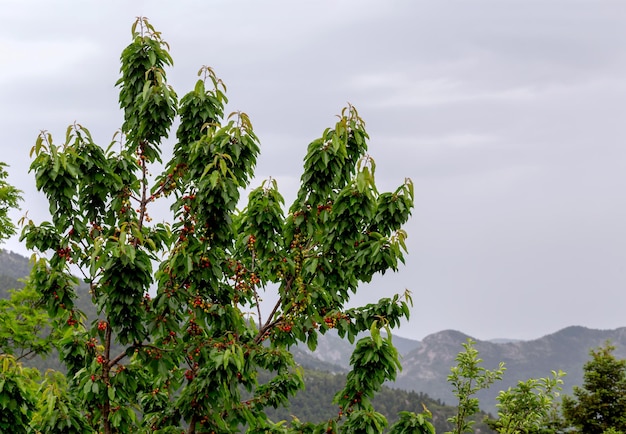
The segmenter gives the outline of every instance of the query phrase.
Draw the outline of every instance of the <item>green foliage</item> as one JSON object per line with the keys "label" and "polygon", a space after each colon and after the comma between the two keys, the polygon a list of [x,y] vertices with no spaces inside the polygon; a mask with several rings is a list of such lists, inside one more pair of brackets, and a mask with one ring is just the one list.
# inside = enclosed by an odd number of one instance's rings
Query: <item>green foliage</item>
{"label": "green foliage", "polygon": [[342,427],[341,433],[352,434],[374,434],[381,433],[387,425],[387,420],[383,415],[371,409],[369,410],[355,410],[349,414],[345,423]]}
{"label": "green foliage", "polygon": [[38,355],[45,355],[49,353],[52,347],[51,342],[53,338],[49,329],[51,325],[49,317],[38,305],[39,295],[31,285],[27,285],[22,289],[9,291],[10,299],[0,299],[0,346],[0,355],[7,354],[15,356],[17,360],[28,358]]}
{"label": "green foliage", "polygon": [[6,170],[7,165],[3,163],[0,163],[0,241],[3,241],[16,233],[16,229],[8,214],[11,209],[18,208],[18,205],[21,199],[21,191],[16,188],[7,182],[8,173]]}
{"label": "green foliage", "polygon": [[372,409],[371,400],[375,392],[379,390],[384,382],[395,380],[397,370],[401,368],[396,350],[391,341],[391,336],[388,332],[387,338],[383,339],[378,329],[378,324],[374,322],[371,329],[371,337],[362,338],[358,342],[350,360],[353,370],[348,373],[345,387],[335,395],[334,402],[349,413],[355,410],[368,410]]}
{"label": "green foliage", "polygon": [[34,391],[37,387],[35,382],[38,376],[38,372],[32,369],[24,368],[17,362],[12,355],[0,355],[0,432],[9,432],[19,434],[27,432],[33,412],[35,404],[35,400]]}
{"label": "green foliage", "polygon": [[176,113],[177,98],[173,89],[167,85],[164,67],[171,66],[173,62],[168,51],[169,47],[166,42],[162,40],[161,36],[145,18],[140,18],[132,27],[133,42],[122,52],[121,59],[122,65],[121,70],[122,76],[115,85],[120,86],[120,94],[119,98],[120,106],[124,111],[124,122],[122,129],[131,148],[141,149],[141,157],[148,162],[160,161],[160,150],[158,146],[167,135]]}
{"label": "green foliage", "polygon": [[475,342],[468,338],[467,342],[463,344],[464,350],[456,356],[457,365],[451,368],[451,372],[448,377],[448,381],[454,390],[454,394],[458,399],[457,414],[450,418],[449,420],[454,426],[452,433],[459,434],[466,432],[471,432],[474,421],[468,418],[479,411],[479,400],[474,395],[479,391],[489,387],[497,380],[501,380],[505,370],[504,363],[501,362],[498,368],[494,370],[488,370],[481,366],[482,360],[478,356],[478,352],[474,347]]}
{"label": "green foliage", "polygon": [[394,434],[435,434],[435,429],[428,419],[431,417],[431,413],[425,408],[424,414],[417,414],[404,411],[399,414],[399,420],[390,427],[390,432]]}
{"label": "green foliage", "polygon": [[583,366],[584,378],[582,387],[574,387],[573,396],[563,396],[562,407],[563,415],[567,423],[585,434],[603,433],[611,429],[618,431],[626,431],[626,360],[617,359],[613,354],[615,347],[607,342],[604,346],[590,351],[591,359]]}
{"label": "green foliage", "polygon": [[[36,370],[22,367],[18,360],[36,353],[46,353],[49,349],[49,343],[41,335],[41,331],[47,324],[47,318],[38,312],[34,303],[34,294],[31,288],[10,292],[10,299],[0,299],[0,432],[26,433],[34,407],[34,391],[38,374]],[[6,165],[0,162],[0,240],[4,240],[14,234],[16,229],[8,215],[9,211],[18,206],[21,192],[6,181],[7,176]]]}
{"label": "green foliage", "polygon": [[[386,380],[393,380],[400,365],[390,337],[382,339],[380,328],[391,329],[409,315],[409,292],[361,307],[346,308],[361,282],[369,282],[375,274],[395,270],[404,259],[406,234],[402,229],[413,207],[413,185],[408,179],[395,191],[379,193],[374,180],[375,164],[367,152],[365,125],[352,105],[343,110],[337,123],[309,145],[297,198],[285,216],[284,201],[273,179],[252,190],[242,211],[237,209],[241,193],[251,181],[260,147],[247,114],[236,112],[224,117],[225,87],[210,68],[202,67],[195,88],[179,100],[167,82],[165,68],[173,63],[161,35],[142,17],[132,27],[133,40],[121,55],[120,105],[125,114],[121,132],[106,150],[94,143],[89,131],[79,124],[69,125],[63,145],[57,146],[49,133],[42,132],[35,143],[31,167],[37,186],[48,198],[52,222],[27,222],[21,235],[27,247],[39,253],[30,278],[61,337],[57,346],[70,375],[65,393],[62,381],[51,377],[42,396],[50,411],[37,413],[36,422],[55,427],[64,419],[68,430],[81,429],[86,420],[91,430],[102,432],[181,432],[239,432],[244,426],[251,432],[380,432],[387,424],[386,418],[374,410],[370,400]],[[282,406],[303,387],[302,374],[288,348],[301,341],[315,350],[318,336],[332,329],[353,342],[359,332],[371,331],[356,347],[346,385],[335,400],[346,412],[318,424],[294,422],[292,426],[271,421],[264,409]],[[74,302],[76,281],[71,271],[79,269],[100,318],[88,324]],[[152,177],[176,114],[180,118],[173,155],[162,174]],[[155,201],[171,205],[171,223],[152,224],[149,211]],[[276,291],[278,302],[264,319],[259,305],[265,291]],[[417,423],[428,426],[421,417],[405,414],[402,427]],[[268,381],[258,381],[260,371],[271,373]],[[61,420],[50,416],[57,404]]]}
{"label": "green foliage", "polygon": [[79,411],[80,403],[71,401],[72,397],[67,388],[65,376],[60,373],[52,371],[48,371],[38,390],[37,397],[36,410],[32,416],[31,427],[35,427],[32,431],[39,433],[80,434],[93,432],[85,419],[83,414]]}
{"label": "green foliage", "polygon": [[553,371],[550,377],[520,381],[516,386],[500,392],[497,399],[498,420],[490,422],[491,427],[499,433],[508,434],[539,432],[544,429],[550,420],[551,412],[561,389],[562,378],[565,374],[561,371]]}

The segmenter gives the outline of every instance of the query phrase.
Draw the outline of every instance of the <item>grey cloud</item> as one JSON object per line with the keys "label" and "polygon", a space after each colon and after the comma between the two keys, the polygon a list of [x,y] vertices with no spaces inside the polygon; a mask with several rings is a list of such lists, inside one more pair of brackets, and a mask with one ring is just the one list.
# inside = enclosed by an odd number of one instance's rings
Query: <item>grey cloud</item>
{"label": "grey cloud", "polygon": [[[409,288],[414,294],[413,318],[398,334],[417,338],[445,328],[455,328],[478,337],[534,338],[572,324],[604,328],[624,326],[621,308],[626,301],[625,284],[626,203],[624,199],[626,152],[623,116],[626,111],[626,55],[623,49],[625,4],[620,1],[572,0],[528,1],[508,0],[363,2],[359,1],[299,3],[289,1],[143,2],[113,1],[103,5],[60,1],[42,3],[36,11],[17,1],[0,20],[0,40],[22,50],[20,62],[9,61],[0,73],[0,113],[4,120],[0,138],[13,181],[25,190],[30,216],[44,217],[46,205],[34,191],[33,177],[27,174],[28,151],[40,129],[45,128],[62,138],[66,125],[76,120],[91,129],[99,143],[107,144],[121,121],[114,84],[119,74],[119,53],[129,41],[131,24],[136,15],[147,15],[168,42],[176,65],[167,75],[180,96],[193,87],[199,67],[210,64],[228,86],[229,110],[247,111],[263,144],[255,185],[268,176],[276,177],[288,202],[294,197],[307,144],[335,122],[335,115],[350,101],[366,121],[371,138],[370,152],[377,162],[377,180],[384,189],[393,189],[409,176],[415,181],[416,209],[408,227],[410,251],[406,266],[365,286],[356,301],[367,301]],[[47,74],[23,74],[23,65],[37,65],[39,51],[49,41],[67,49]],[[8,247],[23,251],[14,239]]]}

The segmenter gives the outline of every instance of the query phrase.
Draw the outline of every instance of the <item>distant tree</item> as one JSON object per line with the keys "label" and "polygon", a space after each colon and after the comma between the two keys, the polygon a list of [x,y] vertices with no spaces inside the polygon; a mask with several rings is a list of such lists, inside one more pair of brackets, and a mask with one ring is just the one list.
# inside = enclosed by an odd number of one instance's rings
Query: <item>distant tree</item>
{"label": "distant tree", "polygon": [[474,396],[478,391],[488,388],[497,380],[501,380],[505,370],[506,369],[502,361],[496,370],[489,370],[481,366],[482,360],[478,356],[478,351],[474,348],[475,342],[469,338],[463,345],[464,351],[459,352],[456,357],[457,365],[451,368],[451,372],[448,376],[448,382],[453,388],[454,394],[458,398],[457,413],[449,419],[453,426],[452,434],[460,434],[466,432],[472,432],[472,427],[476,421],[469,419],[474,415],[480,411],[479,400]]}
{"label": "distant tree", "polygon": [[[375,274],[397,269],[406,249],[403,227],[413,208],[413,184],[407,179],[394,192],[378,192],[374,179],[375,163],[367,152],[365,124],[352,105],[342,111],[336,124],[309,145],[298,195],[285,216],[276,180],[267,180],[249,194],[247,204],[239,211],[240,195],[252,179],[260,145],[247,115],[237,112],[225,117],[225,87],[210,68],[203,67],[193,90],[180,99],[166,81],[166,67],[173,65],[166,43],[145,18],[139,18],[132,28],[132,42],[121,55],[120,104],[125,114],[120,136],[106,149],[96,144],[87,129],[77,123],[69,126],[63,145],[56,145],[48,132],[41,132],[32,151],[36,185],[48,198],[52,221],[40,223],[27,222],[22,234],[28,248],[40,253],[30,279],[63,337],[57,345],[69,373],[67,395],[49,390],[50,402],[57,396],[67,403],[80,402],[79,412],[65,411],[75,428],[85,425],[105,434],[134,432],[187,433],[205,432],[236,433],[246,427],[250,433],[297,432],[376,433],[387,425],[386,418],[374,410],[371,399],[385,381],[393,380],[400,366],[389,330],[409,315],[410,294],[398,295],[361,307],[346,307],[361,282],[369,282]],[[301,372],[288,348],[300,342],[315,350],[318,336],[332,329],[351,341],[363,330],[370,334],[357,342],[344,388],[335,395],[336,416],[319,424],[293,421],[291,426],[269,420],[264,409],[283,405],[304,386]],[[89,287],[101,319],[87,325],[74,303],[77,269]],[[179,121],[173,153],[162,174],[152,177],[162,161],[162,145],[178,115]],[[429,421],[407,413],[398,427],[399,432],[428,432]],[[171,221],[153,224],[150,212],[156,201],[171,207]],[[277,301],[266,317],[259,306],[266,291]],[[36,420],[48,421],[58,413],[52,404],[41,408]],[[260,370],[272,374],[267,383],[257,381]],[[64,382],[51,379],[54,388]]]}
{"label": "distant tree", "polygon": [[18,434],[27,433],[35,407],[37,384],[39,377],[39,372],[32,368],[24,368],[21,363],[17,362],[14,356],[8,354],[0,355],[0,432],[5,433],[13,433]]}
{"label": "distant tree", "polygon": [[553,371],[551,377],[519,381],[517,385],[500,392],[497,398],[498,419],[489,421],[489,426],[497,432],[503,434],[536,433],[548,433],[552,419],[554,406],[563,382],[561,378],[565,375],[562,371]]}
{"label": "distant tree", "polygon": [[9,291],[10,299],[0,299],[0,355],[7,354],[14,356],[18,360],[30,358],[36,355],[45,355],[49,353],[52,347],[53,334],[50,329],[52,325],[51,321],[45,310],[39,304],[39,296],[32,286],[28,284],[22,289]]}
{"label": "distant tree", "polygon": [[21,200],[21,191],[7,182],[8,174],[6,169],[7,165],[0,162],[0,243],[16,233],[16,228],[9,215],[9,211],[13,209],[17,209]]}
{"label": "distant tree", "polygon": [[90,434],[95,432],[82,415],[80,403],[73,401],[72,393],[67,386],[67,380],[65,376],[59,372],[48,370],[43,380],[37,390],[34,410],[30,422],[30,433],[34,433],[41,434],[45,433],[66,434]]}
{"label": "distant tree", "polygon": [[567,423],[577,429],[579,433],[590,434],[600,434],[612,431],[626,431],[626,360],[617,359],[613,353],[615,347],[608,342],[603,346],[590,351],[591,359],[583,367],[584,373],[582,386],[576,386],[573,390],[573,396],[564,396],[562,406],[563,415]]}
{"label": "distant tree", "polygon": [[392,432],[398,434],[435,434],[435,430],[429,419],[432,417],[431,413],[424,406],[424,413],[418,414],[404,411],[399,413],[399,419],[391,428]]}
{"label": "distant tree", "polygon": [[[18,360],[34,352],[43,351],[46,346],[36,336],[38,331],[45,322],[39,317],[31,318],[30,314],[33,310],[27,293],[13,292],[10,300],[0,300],[0,432],[9,432],[19,434],[27,432],[35,405],[35,392],[37,385],[35,381],[38,377],[38,373],[35,369],[24,368]],[[3,241],[15,233],[16,229],[8,214],[10,210],[17,208],[21,198],[19,190],[8,183],[6,179],[8,175],[5,163],[0,163],[0,241]]]}
{"label": "distant tree", "polygon": [[[36,413],[40,374],[35,368],[25,368],[21,362],[32,357],[48,355],[52,348],[52,342],[57,336],[48,315],[40,302],[40,295],[28,281],[24,281],[24,286],[19,289],[8,290],[8,298],[0,298],[0,433],[25,433],[29,431],[32,418]],[[16,228],[9,216],[9,211],[18,207],[21,196],[21,192],[6,181],[7,175],[4,164],[0,163],[0,243],[16,233]],[[64,430],[53,430],[45,432],[68,432]],[[64,422],[62,417],[56,416],[57,420]]]}

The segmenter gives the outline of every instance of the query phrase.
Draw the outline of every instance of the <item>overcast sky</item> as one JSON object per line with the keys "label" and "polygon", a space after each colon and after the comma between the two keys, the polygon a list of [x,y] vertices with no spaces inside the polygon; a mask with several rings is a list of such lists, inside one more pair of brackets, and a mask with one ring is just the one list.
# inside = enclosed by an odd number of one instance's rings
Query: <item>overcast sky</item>
{"label": "overcast sky", "polygon": [[[46,218],[47,202],[35,191],[33,174],[28,174],[29,152],[39,131],[46,128],[61,142],[68,124],[76,121],[90,129],[98,142],[105,146],[122,123],[114,84],[119,75],[119,54],[130,41],[130,28],[136,16],[145,15],[170,44],[175,66],[167,75],[180,97],[193,87],[199,67],[210,64],[228,87],[229,109],[248,112],[263,146],[255,184],[272,175],[288,202],[294,199],[307,144],[335,123],[335,116],[349,102],[356,106],[368,126],[370,154],[377,161],[377,182],[384,189],[394,189],[408,176],[415,182],[416,208],[407,226],[409,250],[406,267],[363,288],[358,301],[371,301],[409,288],[415,301],[411,319],[396,334],[417,339],[444,329],[457,329],[479,339],[507,338],[534,339],[571,325],[605,329],[626,326],[626,8],[624,0],[367,1],[363,0],[271,1],[204,0],[192,1],[121,1],[1,0],[0,23],[0,159],[9,165],[10,181],[24,191],[25,202],[16,219],[27,211],[36,222]],[[5,248],[27,255],[28,251],[15,238]]]}

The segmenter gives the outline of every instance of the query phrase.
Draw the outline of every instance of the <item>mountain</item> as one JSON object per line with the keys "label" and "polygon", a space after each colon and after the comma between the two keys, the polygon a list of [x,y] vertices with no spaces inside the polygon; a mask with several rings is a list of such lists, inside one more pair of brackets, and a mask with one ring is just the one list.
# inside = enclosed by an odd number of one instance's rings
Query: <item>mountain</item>
{"label": "mountain", "polygon": [[[572,326],[540,338],[527,341],[504,339],[483,341],[472,338],[483,362],[482,366],[488,369],[495,369],[502,360],[507,368],[502,381],[496,383],[489,389],[478,394],[482,410],[495,414],[497,393],[530,378],[550,377],[552,371],[563,370],[566,374],[562,394],[571,394],[573,387],[583,384],[583,364],[590,359],[589,351],[609,341],[616,346],[615,357],[626,359],[626,327],[613,330],[599,330],[576,326]],[[456,365],[455,357],[463,349],[462,345],[470,336],[456,330],[446,330],[429,335],[420,341],[393,336],[393,341],[402,356],[402,369],[395,382],[388,384],[393,388],[424,393],[449,405],[456,405],[456,399],[447,381],[451,366]],[[347,372],[353,346],[330,331],[320,339],[316,352],[311,352],[304,346],[296,349],[295,354],[296,361],[306,367],[333,373]]]}
{"label": "mountain", "polygon": [[[613,330],[596,330],[578,326],[572,326],[534,340],[497,343],[473,339],[484,367],[488,369],[495,369],[501,361],[505,362],[507,368],[503,380],[493,385],[490,389],[479,394],[482,409],[489,412],[495,412],[495,398],[500,390],[504,390],[522,380],[549,376],[552,370],[562,370],[568,374],[564,379],[563,393],[570,394],[574,385],[581,385],[583,378],[583,364],[590,359],[589,350],[603,345],[607,340],[616,346],[615,357],[626,358],[626,327]],[[418,390],[453,406],[456,400],[446,380],[452,366],[456,365],[455,358],[458,352],[463,350],[462,344],[470,337],[455,330],[447,330],[426,336],[418,348],[405,356],[402,361],[403,369],[393,386],[405,390]]]}
{"label": "mountain", "polygon": [[[331,330],[319,338],[317,347],[315,352],[311,352],[306,345],[301,345],[297,347],[296,356],[296,360],[304,366],[314,363],[326,363],[335,367],[327,371],[332,372],[347,372],[350,366],[350,358],[355,344],[350,344],[348,340],[340,338],[335,330]],[[401,356],[407,355],[413,351],[418,349],[421,345],[419,341],[392,335],[392,341]],[[358,336],[355,342],[361,337],[369,335],[365,333]]]}
{"label": "mountain", "polygon": [[0,249],[0,275],[8,277],[17,280],[28,276],[31,268],[30,261],[28,258],[16,253],[2,249]]}
{"label": "mountain", "polygon": [[[589,351],[609,341],[616,346],[615,357],[626,358],[626,327],[613,330],[596,330],[578,326],[572,326],[534,340],[524,341],[501,339],[490,341],[474,340],[485,368],[494,369],[501,360],[506,363],[507,370],[502,381],[493,385],[491,389],[478,395],[482,409],[495,414],[495,398],[498,392],[516,384],[520,380],[549,376],[552,370],[564,370],[567,374],[564,380],[563,393],[570,394],[573,386],[582,384],[583,365],[590,358]],[[388,386],[399,390],[420,392],[449,405],[456,405],[456,400],[447,382],[447,377],[458,353],[463,350],[462,344],[470,337],[460,331],[446,330],[428,336],[419,341],[393,336],[393,341],[402,357],[403,370],[399,373],[396,381]],[[349,362],[353,347],[347,340],[339,338],[334,330],[320,337],[317,350],[312,354],[305,345],[294,349],[295,360],[305,368],[334,375],[345,374],[349,369]],[[29,258],[0,249],[0,297],[8,297],[7,289],[21,287],[22,283],[17,280],[28,276],[30,269]],[[78,290],[77,307],[92,317],[96,317],[86,286]]]}
{"label": "mountain", "polygon": [[8,298],[8,289],[14,289],[23,287],[23,284],[18,280],[28,276],[31,268],[29,259],[16,253],[0,249],[0,298]]}

